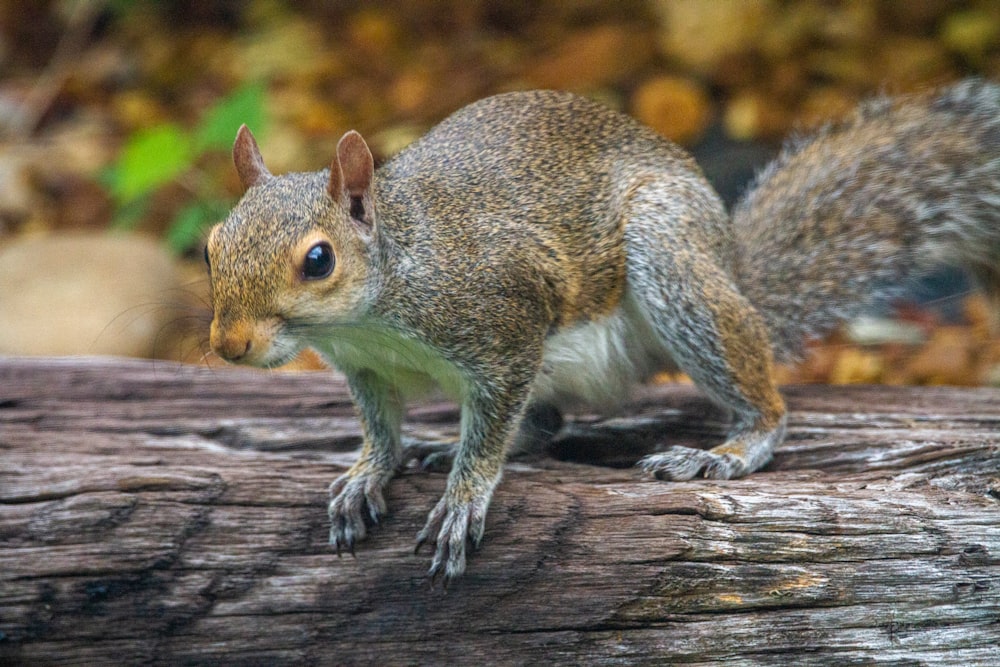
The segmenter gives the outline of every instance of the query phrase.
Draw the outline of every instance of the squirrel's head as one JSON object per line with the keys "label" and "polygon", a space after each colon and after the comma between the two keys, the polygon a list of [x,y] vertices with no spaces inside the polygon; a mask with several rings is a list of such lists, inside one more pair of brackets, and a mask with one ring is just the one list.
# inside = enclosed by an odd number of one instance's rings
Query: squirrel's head
{"label": "squirrel's head", "polygon": [[240,127],[232,152],[237,171],[246,193],[226,219],[211,230],[204,255],[209,267],[213,312],[210,336],[211,349],[226,361],[257,366],[276,366],[291,360],[310,340],[310,336],[333,324],[352,322],[359,314],[365,302],[369,249],[376,235],[373,196],[373,156],[361,135],[352,131],[342,136],[328,174],[324,171],[273,176],[264,165],[256,142],[247,126]]}

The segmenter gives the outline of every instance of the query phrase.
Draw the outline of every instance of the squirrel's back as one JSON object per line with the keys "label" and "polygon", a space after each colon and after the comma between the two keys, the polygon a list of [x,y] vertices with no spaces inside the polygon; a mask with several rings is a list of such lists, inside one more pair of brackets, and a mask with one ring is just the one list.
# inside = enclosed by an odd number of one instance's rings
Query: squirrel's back
{"label": "squirrel's back", "polygon": [[[449,257],[479,257],[536,247],[537,252],[523,263],[540,267],[559,302],[557,322],[564,324],[605,314],[617,307],[625,284],[624,205],[633,183],[647,171],[696,174],[703,190],[709,190],[693,160],[682,150],[630,118],[590,99],[563,92],[542,90],[507,93],[485,98],[457,111],[380,168],[375,175],[375,197],[386,232],[403,245],[419,244],[423,253],[438,246]],[[466,277],[479,267],[461,267]]]}
{"label": "squirrel's back", "polygon": [[1000,97],[1000,86],[979,80],[968,80],[928,95],[872,100],[846,119],[810,137],[790,142],[780,157],[767,168],[734,211],[734,229],[742,259],[738,272],[740,286],[767,320],[778,357],[796,356],[806,336],[826,333],[840,320],[895,292],[891,289],[935,264],[950,263],[966,267],[984,290],[995,298],[1000,292]]}
{"label": "squirrel's back", "polygon": [[[474,189],[485,207],[523,207],[528,214],[536,214],[533,224],[570,224],[573,213],[588,212],[607,217],[609,198],[622,189],[621,176],[644,165],[669,169],[681,165],[687,170],[699,170],[687,153],[631,118],[590,99],[562,91],[536,90],[499,94],[475,102],[453,113],[379,169],[381,181],[455,190]],[[549,203],[554,193],[563,197],[559,207]],[[573,196],[588,193],[589,197]]]}

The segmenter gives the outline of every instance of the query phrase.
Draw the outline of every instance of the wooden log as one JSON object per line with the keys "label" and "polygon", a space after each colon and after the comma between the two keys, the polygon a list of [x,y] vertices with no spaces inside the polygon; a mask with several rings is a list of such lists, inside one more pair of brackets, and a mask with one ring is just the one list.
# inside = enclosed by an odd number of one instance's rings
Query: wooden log
{"label": "wooden log", "polygon": [[[331,374],[277,374],[121,360],[0,359],[0,664],[260,664],[399,664],[1000,665],[1000,392],[991,389],[789,386],[789,437],[767,469],[742,480],[671,483],[653,481],[630,466],[639,456],[666,444],[710,445],[725,435],[725,419],[690,387],[664,386],[643,391],[619,418],[572,420],[551,448],[553,457],[510,462],[491,506],[484,546],[471,557],[466,575],[444,592],[425,579],[430,553],[413,554],[414,536],[445,486],[444,474],[409,469],[390,484],[390,515],[351,556],[338,558],[327,544],[326,485],[351,462],[359,442],[358,425],[342,382]],[[456,407],[439,402],[411,409],[406,430],[424,437],[448,437],[457,433]]]}

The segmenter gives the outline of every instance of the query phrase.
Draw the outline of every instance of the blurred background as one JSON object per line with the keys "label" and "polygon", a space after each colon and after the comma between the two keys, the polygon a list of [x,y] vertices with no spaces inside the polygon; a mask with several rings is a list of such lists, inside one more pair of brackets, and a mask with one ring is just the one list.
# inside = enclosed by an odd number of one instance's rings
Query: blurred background
{"label": "blurred background", "polygon": [[[207,281],[200,257],[204,233],[241,195],[229,152],[236,129],[244,121],[254,130],[272,172],[315,170],[328,164],[339,136],[352,127],[367,136],[378,161],[394,153],[452,111],[477,98],[501,91],[538,87],[574,90],[620,108],[691,151],[730,204],[786,137],[836,118],[873,93],[914,91],[974,74],[1000,80],[1000,3],[995,0],[554,0],[389,0],[362,3],[207,0],[0,0],[0,354],[112,354],[165,358],[218,366],[207,347]],[[1000,384],[1000,344],[989,333],[985,308],[953,271],[915,285],[907,297],[815,344],[807,362],[782,372],[783,381]],[[314,369],[320,362],[308,355],[293,366]]]}

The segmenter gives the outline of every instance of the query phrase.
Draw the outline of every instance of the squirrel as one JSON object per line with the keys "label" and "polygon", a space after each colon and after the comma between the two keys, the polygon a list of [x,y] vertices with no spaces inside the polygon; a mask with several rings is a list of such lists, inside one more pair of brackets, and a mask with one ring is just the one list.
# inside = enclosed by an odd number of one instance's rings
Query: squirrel
{"label": "squirrel", "polygon": [[785,433],[787,411],[774,379],[774,363],[801,356],[804,343],[894,292],[894,286],[941,262],[962,264],[995,305],[1000,304],[1000,85],[969,79],[931,93],[868,101],[845,119],[787,145],[729,214],[689,154],[629,117],[583,97],[556,91],[512,92],[489,97],[462,108],[375,170],[371,150],[355,130],[342,135],[328,170],[274,176],[268,171],[249,128],[240,127],[232,154],[245,194],[226,219],[209,232],[206,249],[213,311],[209,343],[216,354],[231,363],[276,367],[311,346],[344,374],[359,412],[364,438],[358,461],[330,485],[330,544],[350,551],[387,512],[384,491],[412,446],[400,434],[405,401],[437,386],[461,405],[461,428],[444,494],[416,538],[435,547],[429,577],[449,580],[465,571],[467,548],[482,541],[487,511],[508,451],[523,433],[525,416],[535,406],[614,408],[631,388],[662,369],[678,368],[734,416],[729,439],[709,451],[675,446],[640,460],[641,468],[664,480],[739,478],[766,465]]}

